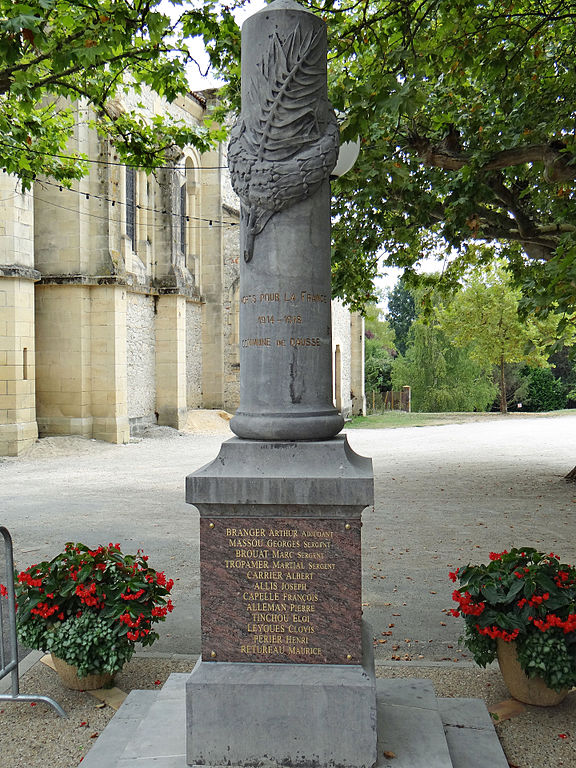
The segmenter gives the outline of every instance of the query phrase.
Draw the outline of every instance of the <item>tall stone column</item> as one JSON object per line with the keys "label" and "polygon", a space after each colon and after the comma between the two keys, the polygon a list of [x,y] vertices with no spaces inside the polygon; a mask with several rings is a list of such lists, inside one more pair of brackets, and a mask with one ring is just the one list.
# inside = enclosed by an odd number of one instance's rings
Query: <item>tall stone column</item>
{"label": "tall stone column", "polygon": [[330,287],[330,207],[329,174],[337,158],[338,128],[326,94],[326,31],[324,22],[291,0],[277,0],[244,23],[242,47],[243,108],[230,142],[229,159],[233,182],[242,202],[240,357],[241,404],[231,424],[237,436],[223,444],[217,459],[187,478],[187,501],[200,509],[200,539],[202,653],[187,683],[187,764],[194,766],[279,766],[369,768],[376,762],[376,696],[372,643],[361,623],[361,513],[374,500],[371,461],[353,453],[344,437],[337,436],[344,422],[332,403]]}
{"label": "tall stone column", "polygon": [[230,425],[238,437],[289,440],[330,438],[340,431],[344,422],[332,403],[331,352],[330,230],[330,194],[329,175],[338,157],[339,128],[327,95],[325,23],[290,0],[279,0],[247,20],[242,29],[242,114],[232,133],[228,156],[233,185],[241,200],[240,337],[240,406]]}

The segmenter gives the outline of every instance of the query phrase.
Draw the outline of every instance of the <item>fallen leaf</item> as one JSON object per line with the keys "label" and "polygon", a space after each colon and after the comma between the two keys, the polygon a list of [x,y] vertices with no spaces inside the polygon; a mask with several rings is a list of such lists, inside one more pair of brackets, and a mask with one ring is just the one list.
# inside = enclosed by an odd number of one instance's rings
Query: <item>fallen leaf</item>
{"label": "fallen leaf", "polygon": [[526,708],[522,703],[514,699],[508,699],[490,707],[490,715],[499,722],[510,719],[515,716],[525,712]]}
{"label": "fallen leaf", "polygon": [[396,758],[396,754],[394,752],[390,751],[384,751],[383,754],[384,757],[388,759],[392,759]]}

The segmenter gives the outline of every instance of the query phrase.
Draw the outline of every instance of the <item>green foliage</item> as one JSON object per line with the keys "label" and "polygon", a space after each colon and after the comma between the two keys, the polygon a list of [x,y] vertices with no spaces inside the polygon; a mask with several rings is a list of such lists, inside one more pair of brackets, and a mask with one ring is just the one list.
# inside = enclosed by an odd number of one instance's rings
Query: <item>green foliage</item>
{"label": "green foliage", "polygon": [[57,622],[47,635],[47,650],[69,664],[77,667],[79,678],[92,674],[108,673],[114,675],[133,656],[135,649],[134,643],[120,634],[121,626],[112,624],[93,612],[86,612],[77,617],[74,616],[63,622]]}
{"label": "green foliage", "polygon": [[382,392],[391,388],[390,374],[395,352],[395,335],[389,323],[381,319],[382,311],[378,304],[372,303],[365,308],[365,386],[367,392],[375,391]]}
{"label": "green foliage", "polygon": [[391,379],[390,375],[394,359],[387,348],[376,338],[371,339],[367,338],[365,341],[365,384],[366,392],[376,391],[383,392],[391,388]]}
{"label": "green foliage", "polygon": [[416,318],[416,309],[413,295],[403,281],[399,280],[394,287],[388,294],[388,307],[386,318],[394,332],[396,341],[396,347],[399,353],[405,355],[408,341],[408,336],[413,323]]}
{"label": "green foliage", "polygon": [[[138,166],[151,167],[164,163],[166,149],[192,144],[202,151],[223,134],[214,126],[190,127],[167,117],[150,121],[144,111],[137,106],[126,112],[119,111],[116,102],[129,88],[138,93],[146,87],[171,102],[188,91],[185,67],[194,63],[185,38],[202,35],[217,42],[225,37],[231,50],[239,32],[229,10],[218,9],[217,4],[208,1],[198,10],[183,12],[175,22],[160,8],[160,0],[142,3],[95,0],[79,3],[63,0],[28,0],[24,2],[0,1],[0,93],[2,100],[0,115],[0,167],[21,177],[24,186],[29,188],[36,173],[47,174],[65,183],[86,173],[87,167],[81,155],[68,157],[67,140],[75,134],[77,121],[91,119],[84,105],[92,107],[99,133],[113,142],[122,160]],[[226,58],[223,54],[213,50],[213,61],[223,64]],[[83,108],[77,113],[71,105],[80,99]],[[172,1],[173,8],[182,4],[176,0]]]}
{"label": "green foliage", "polygon": [[540,412],[560,410],[566,407],[568,390],[561,380],[555,377],[550,368],[543,369],[523,368],[524,380],[520,388],[516,393],[516,398],[521,401],[523,410]]}
{"label": "green foliage", "polygon": [[497,639],[507,642],[517,641],[518,659],[523,670],[529,677],[542,677],[548,686],[557,690],[576,685],[576,570],[574,566],[560,563],[560,558],[553,553],[546,554],[527,547],[490,554],[490,562],[486,565],[468,565],[450,574],[451,580],[461,585],[452,594],[459,607],[451,611],[453,615],[463,617],[466,625],[464,642],[480,665],[485,666],[495,658]]}
{"label": "green foliage", "polygon": [[[174,582],[148,566],[148,558],[140,551],[135,555],[123,555],[119,545],[100,546],[94,550],[83,544],[67,543],[64,551],[51,560],[35,564],[15,575],[18,636],[27,647],[53,651],[65,661],[79,667],[80,675],[116,671],[121,665],[112,670],[113,662],[123,662],[132,656],[136,642],[150,646],[159,636],[151,627],[174,609],[169,596]],[[83,630],[87,633],[82,641]]]}
{"label": "green foliage", "polygon": [[547,307],[554,302],[573,313],[576,270],[576,228],[574,224],[574,105],[576,98],[573,40],[574,1],[522,0],[475,2],[471,0],[428,2],[303,0],[303,4],[326,19],[328,25],[330,96],[336,108],[347,115],[343,138],[362,137],[362,152],[354,169],[335,183],[334,288],[356,305],[362,305],[372,294],[372,280],[378,269],[378,260],[412,271],[423,257],[436,253],[442,262],[449,251],[451,263],[444,271],[443,279],[453,284],[478,256],[467,247],[474,241],[497,241],[534,306]]}
{"label": "green foliage", "polygon": [[392,368],[392,382],[394,390],[406,385],[412,386],[412,410],[422,412],[465,411],[484,411],[493,401],[496,391],[488,369],[472,359],[466,349],[455,348],[436,324],[425,324],[419,319],[412,326],[410,341],[405,356],[399,356],[394,362]]}
{"label": "green foliage", "polygon": [[522,668],[529,677],[541,677],[545,679],[549,687],[558,691],[572,688],[576,680],[576,656],[575,649],[570,647],[564,638],[559,636],[547,636],[541,633],[533,633],[524,637],[518,644],[518,659]]}
{"label": "green foliage", "polygon": [[447,306],[437,308],[435,314],[440,326],[455,345],[468,348],[471,358],[485,366],[496,366],[499,370],[500,408],[504,413],[507,409],[506,368],[509,363],[525,362],[533,366],[546,366],[552,340],[561,336],[559,329],[560,316],[551,311],[541,318],[522,318],[519,314],[521,291],[511,285],[509,274],[500,262],[488,267],[477,268],[465,279],[463,288],[454,294]]}
{"label": "green foliage", "polygon": [[449,304],[437,311],[436,316],[441,327],[456,345],[469,347],[471,356],[484,365],[498,365],[514,362],[525,362],[535,365],[546,365],[547,359],[546,344],[554,337],[559,318],[554,315],[548,316],[545,321],[521,318],[518,312],[521,295],[519,290],[511,287],[509,276],[500,265],[482,270],[474,270],[469,278],[465,280],[463,289],[455,294]]}

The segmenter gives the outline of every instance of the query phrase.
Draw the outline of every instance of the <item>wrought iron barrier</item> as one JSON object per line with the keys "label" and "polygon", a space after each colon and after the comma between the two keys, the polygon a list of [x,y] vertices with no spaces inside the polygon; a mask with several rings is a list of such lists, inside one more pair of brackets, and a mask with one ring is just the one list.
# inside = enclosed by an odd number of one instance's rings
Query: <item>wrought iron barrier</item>
{"label": "wrought iron barrier", "polygon": [[[8,529],[0,525],[0,533],[4,540],[7,600],[2,599],[0,603],[0,679],[11,674],[11,693],[0,693],[0,701],[13,701],[44,702],[52,706],[60,716],[67,717],[66,713],[56,701],[47,696],[20,693],[19,688],[17,632],[16,627],[16,610],[14,584],[14,568],[12,539]],[[5,643],[5,612],[7,616],[8,643]]]}

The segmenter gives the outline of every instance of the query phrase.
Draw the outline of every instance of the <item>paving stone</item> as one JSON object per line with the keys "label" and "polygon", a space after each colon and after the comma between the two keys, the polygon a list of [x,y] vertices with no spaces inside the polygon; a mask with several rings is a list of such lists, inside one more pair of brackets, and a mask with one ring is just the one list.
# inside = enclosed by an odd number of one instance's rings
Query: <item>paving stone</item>
{"label": "paving stone", "polygon": [[456,698],[438,700],[439,710],[445,727],[446,737],[454,768],[508,768],[509,764],[502,749],[491,719],[484,702],[478,699]]}
{"label": "paving stone", "polygon": [[89,752],[84,758],[81,764],[82,768],[116,768],[119,758],[133,738],[136,730],[145,719],[153,703],[157,697],[158,691],[135,690],[130,693]]}
{"label": "paving stone", "polygon": [[[436,699],[431,681],[416,679],[380,679],[376,679],[378,719],[378,760],[376,768],[497,768],[509,768],[488,712],[483,702],[476,699]],[[188,673],[172,674],[161,691],[132,691],[82,763],[81,768],[187,768],[185,753],[185,685]]]}

